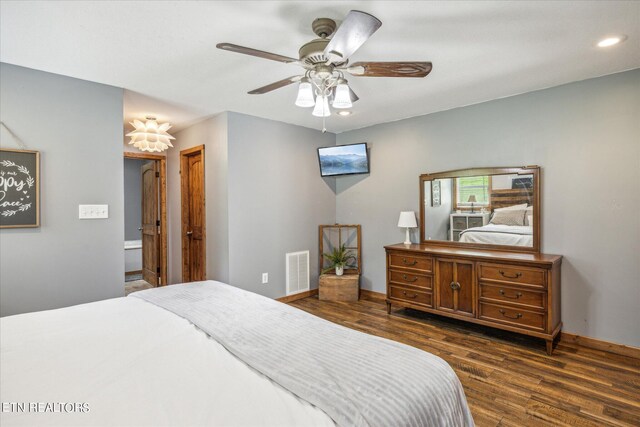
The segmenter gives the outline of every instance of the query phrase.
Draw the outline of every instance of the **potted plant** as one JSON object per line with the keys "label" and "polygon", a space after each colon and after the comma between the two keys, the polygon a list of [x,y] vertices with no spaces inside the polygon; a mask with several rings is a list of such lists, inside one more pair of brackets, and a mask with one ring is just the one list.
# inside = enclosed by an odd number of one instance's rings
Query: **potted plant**
{"label": "potted plant", "polygon": [[[350,251],[351,250],[346,249],[345,244],[343,244],[338,247],[333,248],[332,253],[324,253],[323,255],[332,265],[322,271],[322,274],[334,269],[337,276],[342,276],[344,272],[344,267],[355,268],[355,264],[356,258]],[[349,264],[350,260],[353,263]]]}

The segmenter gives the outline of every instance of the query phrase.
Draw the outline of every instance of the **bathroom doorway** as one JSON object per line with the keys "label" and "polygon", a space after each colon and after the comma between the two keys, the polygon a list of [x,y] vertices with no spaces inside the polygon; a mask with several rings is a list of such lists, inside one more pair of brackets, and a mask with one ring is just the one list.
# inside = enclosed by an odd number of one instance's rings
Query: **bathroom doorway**
{"label": "bathroom doorway", "polygon": [[166,178],[166,158],[162,156],[139,153],[124,153],[124,177],[125,239],[124,246],[125,268],[125,295],[133,292],[167,284]]}

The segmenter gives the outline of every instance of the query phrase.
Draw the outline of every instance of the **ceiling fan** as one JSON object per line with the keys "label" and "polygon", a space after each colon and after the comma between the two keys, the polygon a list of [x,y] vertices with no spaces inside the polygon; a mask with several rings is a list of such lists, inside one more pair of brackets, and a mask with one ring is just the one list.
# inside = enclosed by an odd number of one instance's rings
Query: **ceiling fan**
{"label": "ceiling fan", "polygon": [[383,25],[377,18],[364,12],[352,10],[346,16],[339,28],[333,19],[325,18],[315,19],[312,24],[313,32],[319,37],[303,45],[299,50],[299,59],[289,57],[228,43],[217,44],[217,48],[280,62],[298,65],[304,68],[304,73],[290,77],[250,91],[249,94],[264,94],[299,81],[298,95],[295,104],[301,107],[314,107],[312,115],[325,118],[331,114],[329,104],[338,109],[351,108],[358,97],[348,85],[345,73],[357,77],[426,77],[432,69],[432,62],[357,62],[349,65],[349,58]]}

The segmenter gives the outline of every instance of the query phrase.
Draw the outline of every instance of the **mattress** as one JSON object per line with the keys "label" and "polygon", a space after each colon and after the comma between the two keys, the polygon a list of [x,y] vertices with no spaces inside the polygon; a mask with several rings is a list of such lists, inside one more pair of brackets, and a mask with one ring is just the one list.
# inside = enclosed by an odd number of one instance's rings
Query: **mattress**
{"label": "mattress", "polygon": [[[1,426],[205,426],[326,426],[335,425],[328,415],[250,368],[185,319],[137,298],[118,298],[109,300],[49,311],[0,318],[0,395],[3,405],[0,421]],[[40,403],[39,412],[8,412],[12,403]],[[78,404],[72,413],[65,413],[64,403]],[[48,408],[59,412],[45,412]]]}

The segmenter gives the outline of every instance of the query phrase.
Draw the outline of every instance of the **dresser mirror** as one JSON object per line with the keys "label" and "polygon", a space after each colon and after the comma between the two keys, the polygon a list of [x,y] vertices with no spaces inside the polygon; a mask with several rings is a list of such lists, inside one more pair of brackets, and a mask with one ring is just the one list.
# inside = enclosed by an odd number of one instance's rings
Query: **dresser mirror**
{"label": "dresser mirror", "polygon": [[540,252],[540,204],[539,167],[535,166],[505,168],[479,168],[420,175],[421,210],[420,233],[422,243],[459,247],[507,250],[517,252]]}

